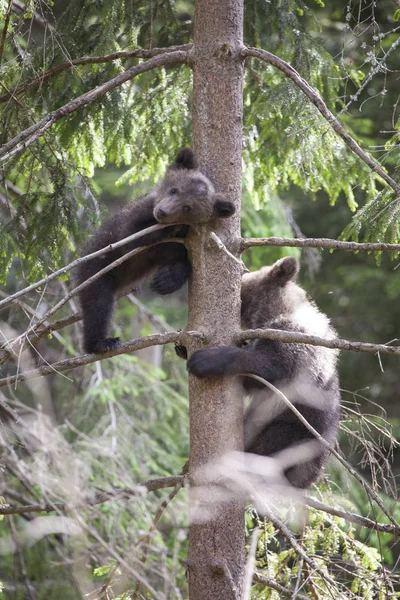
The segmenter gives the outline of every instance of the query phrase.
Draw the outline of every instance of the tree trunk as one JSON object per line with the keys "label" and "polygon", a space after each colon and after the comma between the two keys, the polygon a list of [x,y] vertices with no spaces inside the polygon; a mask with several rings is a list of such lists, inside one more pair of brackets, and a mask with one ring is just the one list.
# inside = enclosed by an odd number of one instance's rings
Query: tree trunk
{"label": "tree trunk", "polygon": [[[217,190],[227,195],[236,205],[236,214],[231,218],[199,227],[189,235],[188,244],[193,270],[189,291],[189,329],[205,331],[207,344],[192,343],[189,353],[201,348],[231,344],[233,336],[240,326],[240,297],[241,267],[210,239],[210,232],[214,230],[232,253],[238,256],[240,229],[243,62],[241,57],[243,6],[243,0],[196,0],[195,5],[195,24],[192,63],[194,72],[193,125],[193,143],[203,171],[213,182]],[[207,507],[208,516],[205,522],[197,521],[194,506],[196,498],[196,487],[192,487],[190,495],[190,526],[188,563],[189,581],[189,595],[191,600],[228,600],[241,597],[244,566],[244,507],[242,502],[232,501],[219,508],[212,504],[213,488],[209,488]],[[243,415],[242,398],[236,391],[237,384],[233,378],[199,380],[189,376],[190,417],[190,472],[195,473],[198,468],[232,450],[243,449]]]}

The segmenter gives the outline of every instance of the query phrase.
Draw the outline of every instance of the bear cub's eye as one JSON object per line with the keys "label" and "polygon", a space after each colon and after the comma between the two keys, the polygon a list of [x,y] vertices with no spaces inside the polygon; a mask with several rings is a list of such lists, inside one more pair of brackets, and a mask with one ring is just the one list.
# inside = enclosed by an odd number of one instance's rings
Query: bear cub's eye
{"label": "bear cub's eye", "polygon": [[169,194],[171,195],[175,195],[177,194],[179,190],[176,188],[172,188],[169,190]]}
{"label": "bear cub's eye", "polygon": [[192,207],[189,205],[184,205],[183,208],[183,213],[185,213],[186,214],[191,212],[192,211]]}

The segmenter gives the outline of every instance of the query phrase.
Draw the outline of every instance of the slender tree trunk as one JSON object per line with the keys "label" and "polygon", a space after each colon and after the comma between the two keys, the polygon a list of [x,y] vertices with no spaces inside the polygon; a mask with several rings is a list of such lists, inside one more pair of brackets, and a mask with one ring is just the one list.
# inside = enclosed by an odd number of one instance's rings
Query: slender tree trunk
{"label": "slender tree trunk", "polygon": [[[225,193],[235,203],[237,211],[234,217],[199,227],[191,233],[188,244],[194,270],[189,289],[189,329],[203,330],[207,337],[207,344],[200,345],[195,343],[188,349],[190,353],[202,347],[213,347],[232,343],[233,334],[240,327],[240,293],[241,267],[210,239],[210,231],[215,231],[232,253],[238,255],[240,230],[243,63],[240,54],[242,38],[243,0],[196,0],[194,42],[192,61],[194,73],[193,124],[193,143],[202,169],[211,179],[219,192]],[[198,498],[196,487],[192,487],[190,497],[190,531],[188,564],[189,578],[189,594],[191,600],[226,600],[241,598],[244,566],[244,508],[242,503],[234,500],[217,509],[213,503],[213,487],[207,490],[207,505],[202,501],[202,508],[208,511],[206,520],[200,523],[194,506]],[[215,460],[230,450],[243,449],[242,403],[235,380],[230,378],[199,380],[190,376],[189,381],[191,446],[190,453],[190,472],[195,473],[198,467]]]}

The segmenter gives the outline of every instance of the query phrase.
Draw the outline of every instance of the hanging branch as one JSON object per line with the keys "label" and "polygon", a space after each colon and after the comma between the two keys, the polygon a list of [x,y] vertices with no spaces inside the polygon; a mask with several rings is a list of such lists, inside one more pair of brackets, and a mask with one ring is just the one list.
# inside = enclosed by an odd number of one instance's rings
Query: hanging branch
{"label": "hanging branch", "polygon": [[191,48],[191,44],[172,46],[168,48],[139,49],[116,52],[102,56],[86,56],[71,60],[57,65],[46,71],[34,78],[12,90],[8,93],[0,96],[0,103],[6,102],[11,98],[19,95],[31,87],[37,85],[41,85],[46,82],[51,78],[67,70],[80,65],[99,64],[107,63],[117,60],[122,60],[132,58],[138,58],[143,59],[148,58],[152,58],[161,54],[166,54],[177,51],[181,51],[188,52]]}
{"label": "hanging branch", "polygon": [[165,53],[152,58],[145,62],[130,68],[108,81],[72,100],[65,105],[53,111],[38,122],[20,133],[0,148],[0,161],[4,161],[16,154],[24,150],[43,135],[53,124],[84,106],[93,102],[108,92],[128,81],[131,80],[138,75],[156,68],[186,63],[188,55],[187,51],[177,51],[169,53]]}
{"label": "hanging branch", "polygon": [[372,171],[376,173],[394,190],[396,197],[400,197],[400,185],[386,173],[382,167],[364,151],[340,123],[327,106],[321,97],[295,69],[288,63],[280,58],[265,50],[254,48],[244,48],[242,51],[242,57],[253,57],[272,65],[277,68],[293,81],[298,88],[305,94],[331,126],[334,130],[344,141],[347,145]]}
{"label": "hanging branch", "polygon": [[358,473],[336,450],[333,446],[322,437],[314,427],[312,427],[302,414],[292,403],[281,390],[277,388],[267,380],[251,373],[242,373],[241,375],[255,379],[273,391],[284,403],[298,418],[301,422],[324,447],[333,455],[362,486],[370,497],[374,499],[376,503],[385,515],[394,526],[396,532],[400,534],[400,526],[394,518],[386,508],[379,496],[363,478]]}
{"label": "hanging branch", "polygon": [[[46,512],[70,510],[71,507],[78,508],[82,506],[95,506],[110,501],[114,501],[129,497],[142,496],[144,491],[151,492],[161,489],[180,486],[184,485],[185,476],[172,476],[153,479],[151,479],[139,484],[134,488],[113,489],[109,491],[99,493],[83,502],[84,503],[75,504],[71,502],[50,502],[24,505],[24,506],[11,505],[7,503],[0,504],[0,515]],[[7,491],[4,489],[4,493],[7,497]]]}
{"label": "hanging branch", "polygon": [[365,251],[369,252],[376,251],[391,251],[400,252],[400,244],[378,243],[362,243],[338,241],[339,240],[324,238],[290,238],[271,237],[267,238],[242,238],[240,247],[242,252],[251,247],[266,246],[298,247],[301,248],[306,247],[324,249],[339,249],[347,251]]}
{"label": "hanging branch", "polygon": [[239,333],[236,337],[236,343],[239,344],[247,340],[260,339],[270,339],[286,343],[295,343],[308,344],[318,346],[322,346],[327,348],[348,351],[391,354],[400,355],[400,346],[391,346],[383,344],[376,344],[360,342],[354,342],[338,338],[326,339],[316,336],[299,332],[295,332],[268,328],[264,329],[246,330]]}

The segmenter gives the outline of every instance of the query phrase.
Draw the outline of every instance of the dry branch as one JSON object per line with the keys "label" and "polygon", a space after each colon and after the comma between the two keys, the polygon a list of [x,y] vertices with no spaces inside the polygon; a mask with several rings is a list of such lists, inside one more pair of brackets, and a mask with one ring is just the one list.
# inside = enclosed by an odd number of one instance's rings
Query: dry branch
{"label": "dry branch", "polygon": [[301,248],[306,247],[324,249],[339,249],[347,251],[365,251],[369,252],[376,251],[389,251],[400,252],[400,244],[378,243],[362,243],[338,241],[339,240],[324,238],[288,238],[270,237],[268,238],[243,238],[241,242],[241,250],[242,252],[251,247],[266,246],[299,247]]}
{"label": "dry branch", "polygon": [[31,87],[37,85],[41,85],[46,82],[51,78],[67,70],[80,65],[98,64],[102,64],[118,60],[122,60],[132,58],[142,59],[155,57],[161,54],[166,54],[177,51],[183,51],[188,52],[191,48],[191,44],[172,46],[168,48],[161,48],[129,50],[117,52],[102,56],[86,56],[75,59],[56,65],[47,71],[12,90],[8,93],[0,96],[0,103],[6,102],[12,97],[16,97]]}
{"label": "dry branch", "polygon": [[[106,273],[115,268],[130,258],[146,250],[149,246],[144,246],[133,249],[120,257],[102,269],[74,288],[40,319],[30,327],[26,331],[11,342],[7,342],[3,345],[6,351],[15,353],[23,344],[27,337],[32,334],[41,326],[73,297]],[[171,242],[180,243],[184,243],[183,238],[169,238],[160,242],[156,242],[154,245]]]}
{"label": "dry branch", "polygon": [[47,276],[35,283],[15,293],[0,301],[0,308],[10,303],[21,296],[42,286],[48,283],[57,277],[68,272],[77,266],[96,257],[114,250],[131,242],[139,239],[148,234],[163,228],[170,226],[171,225],[158,224],[142,230],[112,244],[110,244],[99,250],[77,259]]}
{"label": "dry branch", "polygon": [[355,153],[371,170],[379,175],[395,192],[398,198],[400,195],[400,185],[386,173],[382,167],[364,151],[340,123],[327,106],[321,97],[295,69],[287,62],[267,51],[255,48],[244,48],[241,53],[245,57],[253,57],[272,65],[277,68],[293,81],[296,86],[304,93],[315,106],[323,117],[327,120],[334,130],[344,141],[353,153]]}
{"label": "dry branch", "polygon": [[245,330],[239,333],[236,337],[236,343],[239,344],[247,340],[262,339],[269,339],[279,341],[285,343],[296,343],[307,344],[348,351],[391,354],[400,355],[400,346],[391,346],[384,344],[376,344],[350,341],[338,338],[327,339],[305,333],[266,328],[266,329]]}
{"label": "dry branch", "polygon": [[180,332],[174,331],[173,332],[160,334],[153,334],[145,337],[134,339],[129,342],[120,345],[111,351],[98,354],[86,354],[57,362],[49,365],[44,365],[38,368],[26,372],[0,379],[0,387],[11,385],[20,382],[39,377],[60,373],[64,371],[96,362],[104,359],[123,354],[128,354],[144,348],[159,345],[164,345],[170,343],[175,343],[183,345],[187,344],[188,336],[197,336],[204,340],[202,333],[193,331],[188,332],[184,331]]}
{"label": "dry branch", "polygon": [[143,73],[159,67],[171,66],[187,62],[188,53],[183,50],[159,55],[129,69],[90,91],[72,100],[65,105],[53,111],[38,122],[20,133],[0,148],[0,161],[4,161],[13,155],[24,150],[43,135],[53,124],[84,106],[93,102],[108,92],[120,86],[124,83]]}
{"label": "dry branch", "polygon": [[[256,571],[253,576],[254,583],[259,583],[271,588],[279,592],[281,596],[290,598],[291,600],[293,597],[293,591],[277,583],[276,581],[269,578]],[[309,600],[309,597],[296,593],[296,600]]]}
{"label": "dry branch", "polygon": [[[62,511],[66,509],[77,508],[84,506],[93,506],[114,500],[143,495],[144,488],[149,492],[155,491],[161,489],[180,486],[184,485],[185,476],[172,476],[154,479],[151,479],[139,484],[134,488],[127,488],[115,489],[97,494],[92,498],[88,498],[85,502],[77,504],[69,502],[50,502],[25,505],[21,506],[6,504],[0,504],[0,515],[43,512]],[[7,497],[7,491],[4,492]]]}
{"label": "dry branch", "polygon": [[323,503],[313,498],[307,497],[303,497],[302,500],[304,504],[308,506],[324,512],[328,514],[342,518],[349,522],[377,531],[394,534],[398,533],[397,528],[392,524],[379,523],[363,516],[340,509],[334,508]]}

